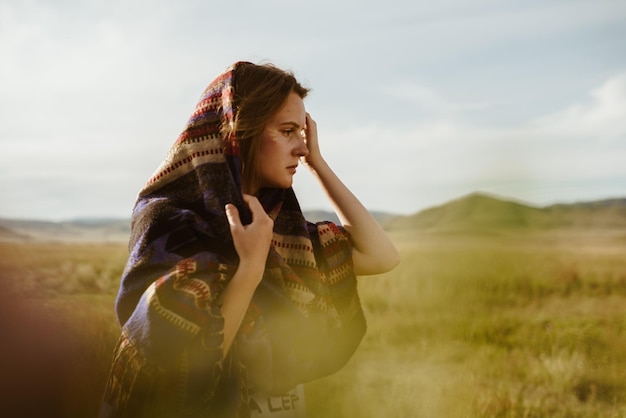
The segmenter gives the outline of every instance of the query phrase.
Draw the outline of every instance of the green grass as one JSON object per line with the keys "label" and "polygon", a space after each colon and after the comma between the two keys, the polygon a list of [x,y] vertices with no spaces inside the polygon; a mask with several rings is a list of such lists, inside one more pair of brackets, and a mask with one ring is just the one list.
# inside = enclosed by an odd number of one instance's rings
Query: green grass
{"label": "green grass", "polygon": [[[561,232],[536,231],[516,234],[484,231],[471,234],[419,234],[399,231],[393,235],[404,257],[399,267],[389,274],[359,279],[360,294],[368,321],[368,332],[354,357],[342,371],[306,385],[309,418],[358,417],[626,417],[626,239],[623,233]],[[5,291],[0,302],[0,331],[5,337],[4,350],[13,349],[12,366],[7,373],[28,371],[30,379],[18,379],[11,393],[18,393],[20,388],[29,390],[28,402],[38,399],[47,416],[95,417],[119,329],[114,319],[113,303],[126,255],[124,245],[0,244],[0,283]],[[46,382],[32,387],[32,381]]]}

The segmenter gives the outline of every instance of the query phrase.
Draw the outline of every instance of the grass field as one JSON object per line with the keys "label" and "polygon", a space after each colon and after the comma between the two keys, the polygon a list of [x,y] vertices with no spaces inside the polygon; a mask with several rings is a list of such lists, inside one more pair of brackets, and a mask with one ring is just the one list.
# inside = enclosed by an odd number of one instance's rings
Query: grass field
{"label": "grass field", "polygon": [[[552,232],[539,231],[518,233],[431,234],[399,232],[392,235],[404,255],[400,267],[386,275],[360,278],[359,289],[369,325],[368,333],[356,354],[342,372],[306,385],[309,417],[626,417],[626,233]],[[80,244],[0,243],[0,278],[4,291],[0,299],[0,331],[4,337],[0,394],[6,408],[20,408],[47,416],[95,417],[118,330],[113,313],[113,302],[126,255],[125,245]]]}

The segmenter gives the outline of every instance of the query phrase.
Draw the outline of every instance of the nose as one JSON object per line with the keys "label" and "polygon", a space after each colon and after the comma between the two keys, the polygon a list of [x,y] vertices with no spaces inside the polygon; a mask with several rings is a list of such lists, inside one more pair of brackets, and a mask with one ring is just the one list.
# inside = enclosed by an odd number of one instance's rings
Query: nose
{"label": "nose", "polygon": [[306,157],[309,153],[308,147],[307,147],[305,138],[303,135],[299,138],[297,146],[295,147],[293,152],[295,156],[302,157]]}

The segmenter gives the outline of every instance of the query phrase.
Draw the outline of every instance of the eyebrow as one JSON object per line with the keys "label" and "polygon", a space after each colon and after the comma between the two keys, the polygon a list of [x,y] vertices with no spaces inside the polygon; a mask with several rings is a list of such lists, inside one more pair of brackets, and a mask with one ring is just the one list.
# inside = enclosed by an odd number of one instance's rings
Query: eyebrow
{"label": "eyebrow", "polygon": [[281,122],[278,124],[280,127],[287,126],[291,126],[297,128],[301,127],[300,126],[297,122],[291,121],[284,121],[286,122]]}

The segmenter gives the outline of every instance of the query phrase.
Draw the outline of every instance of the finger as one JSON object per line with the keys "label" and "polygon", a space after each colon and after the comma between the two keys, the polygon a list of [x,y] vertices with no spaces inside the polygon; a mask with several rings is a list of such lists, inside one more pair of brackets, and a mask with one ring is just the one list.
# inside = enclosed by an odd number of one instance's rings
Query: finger
{"label": "finger", "polygon": [[250,209],[253,220],[260,215],[266,214],[264,208],[256,197],[252,195],[247,194],[243,194],[243,199]]}
{"label": "finger", "polygon": [[232,228],[241,227],[242,225],[237,208],[232,204],[231,205],[230,203],[225,206],[225,210],[226,214],[229,224]]}

